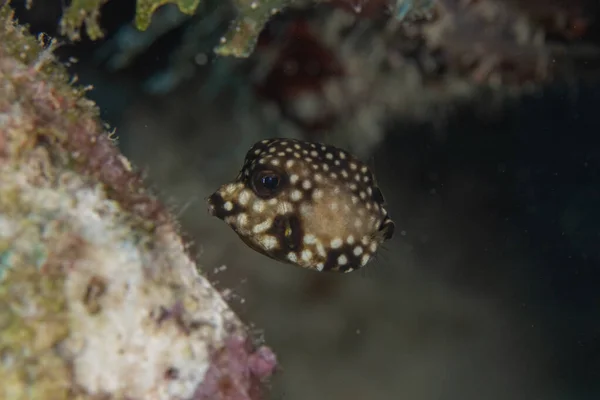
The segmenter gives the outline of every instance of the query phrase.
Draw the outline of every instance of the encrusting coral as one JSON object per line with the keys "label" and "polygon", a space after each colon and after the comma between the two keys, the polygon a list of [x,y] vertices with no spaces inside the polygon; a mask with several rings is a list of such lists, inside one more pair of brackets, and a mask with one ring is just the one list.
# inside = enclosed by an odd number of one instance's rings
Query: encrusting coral
{"label": "encrusting coral", "polygon": [[216,399],[259,399],[263,380],[272,374],[277,360],[266,345],[255,351],[244,325],[205,278],[200,275],[167,209],[145,189],[139,175],[120,153],[99,119],[96,105],[85,98],[85,90],[71,85],[65,69],[54,60],[51,47],[45,48],[14,21],[9,7],[0,5],[0,354],[0,399]]}

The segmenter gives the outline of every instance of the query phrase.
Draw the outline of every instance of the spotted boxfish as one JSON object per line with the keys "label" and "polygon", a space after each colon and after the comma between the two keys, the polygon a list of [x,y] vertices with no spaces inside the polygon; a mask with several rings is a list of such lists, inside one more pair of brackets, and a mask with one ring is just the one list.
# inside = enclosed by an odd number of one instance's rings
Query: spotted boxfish
{"label": "spotted boxfish", "polygon": [[318,271],[350,272],[366,266],[375,256],[382,243],[392,238],[394,231],[394,223],[388,214],[384,198],[370,169],[356,157],[341,149],[328,145],[290,139],[275,138],[263,140],[253,145],[247,153],[241,170],[234,181],[223,185],[207,199],[209,213],[226,222],[250,248],[275,260]]}

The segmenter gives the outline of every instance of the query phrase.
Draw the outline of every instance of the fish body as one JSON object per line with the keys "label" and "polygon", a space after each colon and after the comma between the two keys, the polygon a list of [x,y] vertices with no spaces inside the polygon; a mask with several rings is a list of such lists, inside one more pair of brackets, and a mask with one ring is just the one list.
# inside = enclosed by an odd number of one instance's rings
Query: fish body
{"label": "fish body", "polygon": [[253,145],[247,153],[242,168],[235,181],[223,185],[208,198],[209,213],[226,222],[249,247],[262,254],[279,261],[318,271],[350,272],[363,267],[372,260],[381,244],[393,236],[394,224],[385,208],[385,202],[374,176],[368,166],[344,150],[328,145],[290,139],[275,138],[263,140]]}

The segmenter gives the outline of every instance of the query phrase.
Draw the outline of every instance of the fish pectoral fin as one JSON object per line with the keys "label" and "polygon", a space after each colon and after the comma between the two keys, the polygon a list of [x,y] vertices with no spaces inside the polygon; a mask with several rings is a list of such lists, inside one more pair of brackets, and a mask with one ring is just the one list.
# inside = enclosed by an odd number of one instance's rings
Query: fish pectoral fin
{"label": "fish pectoral fin", "polygon": [[286,215],[281,215],[276,218],[273,227],[275,235],[280,239],[280,243],[284,251],[297,251],[302,247],[303,231],[301,222],[295,214],[284,214]]}

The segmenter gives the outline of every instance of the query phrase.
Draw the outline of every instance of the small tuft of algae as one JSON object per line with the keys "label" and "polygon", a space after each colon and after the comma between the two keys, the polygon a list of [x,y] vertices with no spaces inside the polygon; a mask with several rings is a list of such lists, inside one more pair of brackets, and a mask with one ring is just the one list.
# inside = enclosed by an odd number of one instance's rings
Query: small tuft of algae
{"label": "small tuft of algae", "polygon": [[249,57],[254,50],[260,34],[269,19],[291,4],[293,0],[235,0],[235,4],[238,11],[238,17],[233,21],[224,37],[222,37],[220,45],[215,48],[215,53],[222,56],[234,56],[240,58],[244,58]]}
{"label": "small tuft of algae", "polygon": [[137,0],[135,22],[137,28],[141,30],[147,29],[150,24],[153,13],[160,7],[167,4],[175,4],[182,13],[189,15],[193,15],[200,4],[200,0]]}
{"label": "small tuft of algae", "polygon": [[92,40],[97,40],[104,36],[99,24],[100,8],[109,0],[73,0],[66,9],[60,22],[61,34],[67,36],[72,40],[79,40],[81,26],[85,23],[87,36]]}

